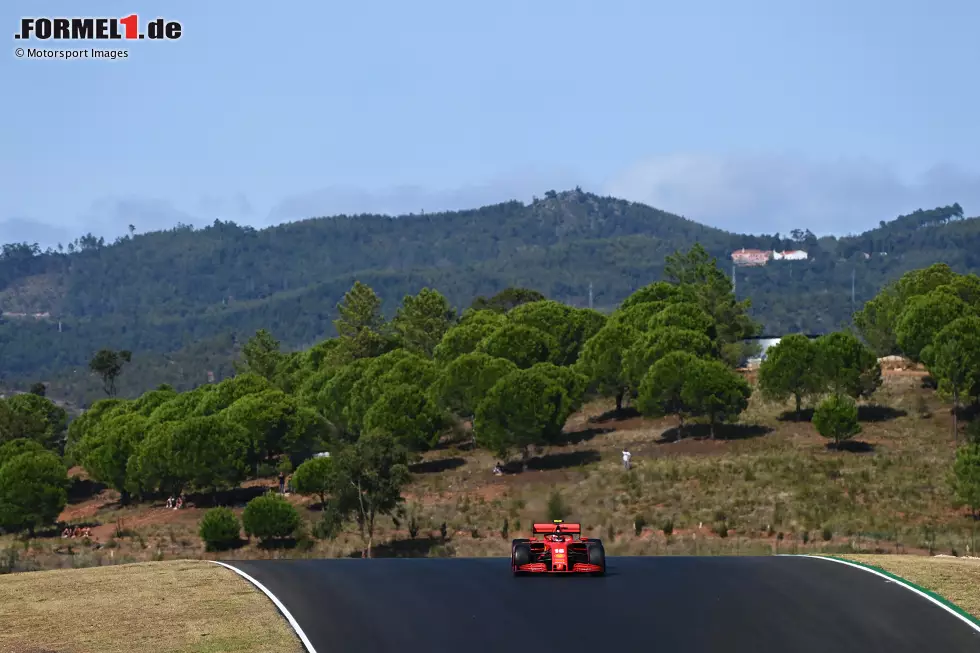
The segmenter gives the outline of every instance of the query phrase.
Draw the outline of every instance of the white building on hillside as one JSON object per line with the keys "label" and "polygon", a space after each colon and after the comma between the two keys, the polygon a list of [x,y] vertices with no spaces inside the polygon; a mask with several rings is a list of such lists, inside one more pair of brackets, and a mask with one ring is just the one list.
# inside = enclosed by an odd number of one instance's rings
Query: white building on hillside
{"label": "white building on hillside", "polygon": [[752,249],[742,249],[732,252],[731,257],[734,263],[741,266],[755,266],[766,265],[770,258],[771,254],[767,251]]}
{"label": "white building on hillside", "polygon": [[791,251],[773,252],[773,260],[807,260],[808,256],[807,252],[799,250],[789,250]]}
{"label": "white building on hillside", "polygon": [[[743,343],[754,345],[757,350],[754,354],[743,360],[739,363],[741,367],[755,368],[759,366],[766,358],[769,349],[781,342],[782,336],[763,335],[758,337],[750,338],[742,341]],[[804,334],[808,339],[812,340],[818,338],[820,334]]]}

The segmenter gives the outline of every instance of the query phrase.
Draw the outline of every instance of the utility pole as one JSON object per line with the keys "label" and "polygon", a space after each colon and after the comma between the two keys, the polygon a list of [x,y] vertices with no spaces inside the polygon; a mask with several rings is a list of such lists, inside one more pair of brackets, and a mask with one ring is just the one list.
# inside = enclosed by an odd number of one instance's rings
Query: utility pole
{"label": "utility pole", "polygon": [[589,283],[588,306],[590,310],[593,308],[593,285],[591,281]]}
{"label": "utility pole", "polygon": [[856,268],[852,268],[852,291],[851,295],[852,313],[854,312],[855,308],[855,276]]}
{"label": "utility pole", "polygon": [[733,294],[737,293],[736,292],[736,265],[734,262],[732,265],[732,286]]}

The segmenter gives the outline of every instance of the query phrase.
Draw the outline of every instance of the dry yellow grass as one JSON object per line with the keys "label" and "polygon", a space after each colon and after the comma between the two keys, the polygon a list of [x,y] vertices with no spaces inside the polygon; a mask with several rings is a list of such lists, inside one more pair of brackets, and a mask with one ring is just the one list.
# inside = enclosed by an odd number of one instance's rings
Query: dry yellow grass
{"label": "dry yellow grass", "polygon": [[839,557],[874,566],[896,575],[938,594],[974,616],[980,619],[980,558],[936,557],[901,555],[845,555]]}
{"label": "dry yellow grass", "polygon": [[204,561],[177,561],[130,564],[106,567],[11,574],[0,578],[0,649],[12,653],[130,653],[134,651],[149,653],[300,653],[304,647],[267,597],[234,572]]}

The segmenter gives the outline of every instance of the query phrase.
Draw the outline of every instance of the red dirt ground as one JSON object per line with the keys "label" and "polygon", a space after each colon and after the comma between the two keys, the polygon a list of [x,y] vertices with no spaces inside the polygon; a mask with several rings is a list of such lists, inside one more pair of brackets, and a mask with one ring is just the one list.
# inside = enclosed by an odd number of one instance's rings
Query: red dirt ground
{"label": "red dirt ground", "polygon": [[[136,529],[149,526],[179,523],[184,525],[197,524],[207,507],[199,507],[190,501],[180,510],[168,509],[162,501],[151,504],[143,504],[136,515],[128,515],[120,519],[119,528]],[[58,518],[58,522],[79,523],[89,522],[104,509],[117,506],[118,492],[107,489],[88,499],[67,505]],[[116,534],[117,525],[114,520],[91,527],[91,539],[98,542],[105,542]],[[266,486],[270,488],[276,487],[276,481],[268,479],[251,479],[241,485],[246,488]],[[294,493],[287,495],[287,499],[296,505],[305,505],[315,502],[316,498],[309,498]],[[76,467],[69,469],[69,477],[76,475],[83,480],[87,478],[83,468]]]}

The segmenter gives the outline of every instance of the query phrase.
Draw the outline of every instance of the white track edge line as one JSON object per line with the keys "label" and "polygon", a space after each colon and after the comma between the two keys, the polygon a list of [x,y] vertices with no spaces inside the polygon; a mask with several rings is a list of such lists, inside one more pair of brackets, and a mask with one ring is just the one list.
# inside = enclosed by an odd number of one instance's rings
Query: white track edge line
{"label": "white track edge line", "polygon": [[220,561],[210,560],[213,563],[231,570],[249,581],[260,590],[272,601],[287,620],[292,628],[298,636],[309,653],[317,653],[314,647],[297,621],[281,601],[268,589],[261,583],[250,575],[234,566]]}
{"label": "white track edge line", "polygon": [[784,557],[791,557],[819,559],[825,560],[842,564],[874,574],[888,581],[895,583],[904,588],[911,591],[941,608],[966,624],[980,634],[980,628],[977,624],[942,602],[903,581],[889,576],[871,568],[848,561],[837,558],[813,555],[777,554]]}

